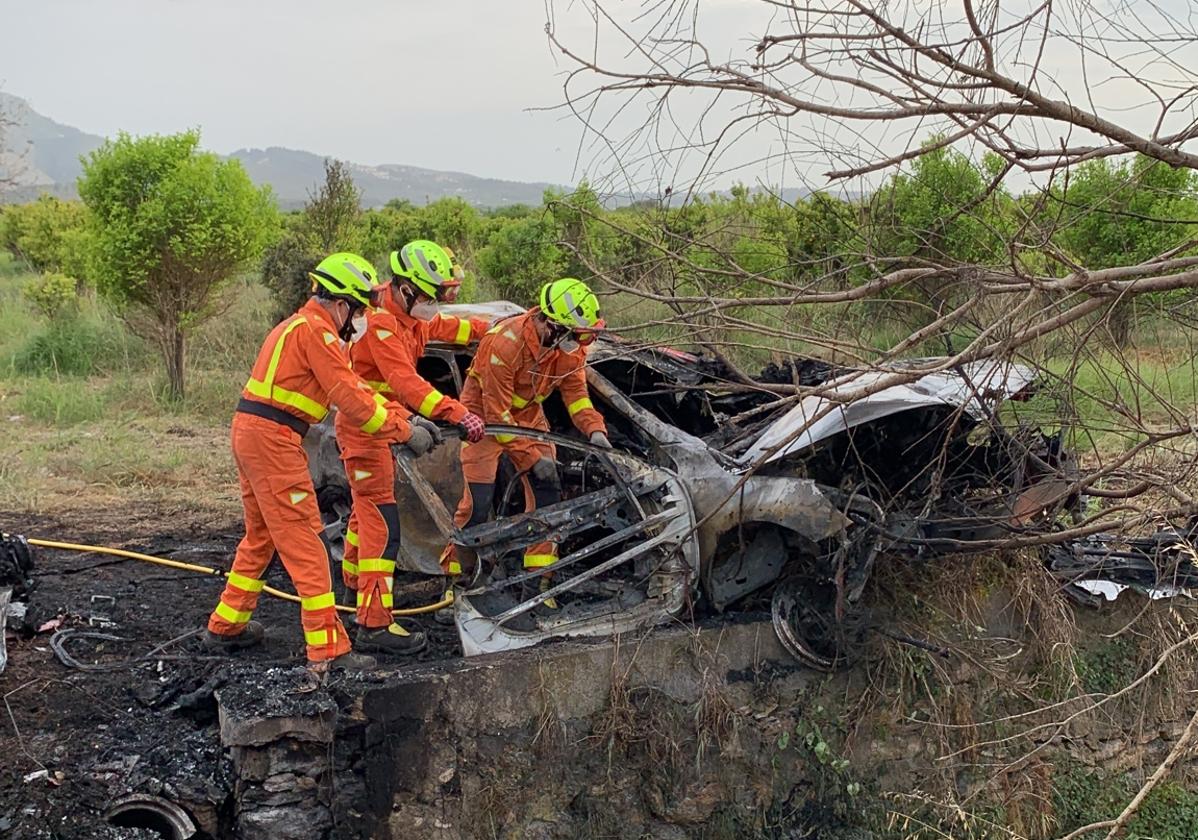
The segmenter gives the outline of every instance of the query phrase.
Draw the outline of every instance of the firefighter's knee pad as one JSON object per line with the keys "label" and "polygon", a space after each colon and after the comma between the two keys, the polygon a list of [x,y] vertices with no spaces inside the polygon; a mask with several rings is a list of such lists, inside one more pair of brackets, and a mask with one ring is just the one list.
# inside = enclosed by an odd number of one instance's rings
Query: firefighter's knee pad
{"label": "firefighter's knee pad", "polygon": [[399,556],[401,541],[400,523],[397,504],[393,502],[388,504],[378,505],[377,508],[385,524],[387,531],[387,540],[382,554],[383,558],[390,560],[397,560]]}
{"label": "firefighter's knee pad", "polygon": [[490,515],[494,499],[495,483],[471,483],[468,485],[472,505],[470,517],[465,527],[469,527],[486,522]]}
{"label": "firefighter's knee pad", "polygon": [[560,477],[556,469],[551,477],[546,479],[539,479],[530,472],[527,477],[532,490],[535,503],[538,508],[547,506],[562,501],[562,487]]}

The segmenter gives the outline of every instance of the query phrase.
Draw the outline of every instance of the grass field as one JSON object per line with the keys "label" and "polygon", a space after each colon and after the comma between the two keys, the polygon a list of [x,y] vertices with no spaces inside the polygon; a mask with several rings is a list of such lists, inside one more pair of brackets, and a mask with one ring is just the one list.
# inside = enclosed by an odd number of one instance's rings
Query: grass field
{"label": "grass field", "polygon": [[157,350],[132,335],[108,308],[89,294],[81,296],[74,311],[52,324],[37,314],[21,292],[32,277],[8,260],[0,260],[0,364],[0,510],[11,512],[44,510],[51,506],[86,507],[139,499],[225,509],[234,514],[239,509],[227,430],[232,408],[262,338],[271,323],[275,307],[265,290],[246,280],[233,289],[238,303],[219,319],[202,327],[192,343],[187,398],[181,402],[169,401]]}
{"label": "grass field", "polygon": [[[235,478],[226,434],[232,408],[262,339],[278,312],[266,290],[249,277],[238,281],[231,291],[233,305],[222,315],[201,327],[191,343],[186,400],[177,403],[168,399],[157,350],[134,336],[106,306],[90,294],[82,295],[73,311],[51,323],[36,312],[21,291],[34,277],[5,253],[0,257],[0,412],[0,510],[15,512],[54,505],[75,507],[143,499],[238,511]],[[1134,349],[1116,355],[1096,337],[1071,358],[1048,358],[1044,389],[1031,403],[1012,405],[1011,417],[1054,425],[1065,412],[1070,440],[1083,452],[1111,454],[1142,438],[1142,429],[1196,422],[1197,384],[1194,336],[1172,324],[1150,321],[1138,327]],[[615,325],[664,315],[664,309],[615,298],[607,311]],[[664,330],[630,336],[642,340],[680,339]],[[886,335],[861,336],[861,345],[880,344]],[[755,353],[745,361],[785,354],[782,346],[773,353]]]}

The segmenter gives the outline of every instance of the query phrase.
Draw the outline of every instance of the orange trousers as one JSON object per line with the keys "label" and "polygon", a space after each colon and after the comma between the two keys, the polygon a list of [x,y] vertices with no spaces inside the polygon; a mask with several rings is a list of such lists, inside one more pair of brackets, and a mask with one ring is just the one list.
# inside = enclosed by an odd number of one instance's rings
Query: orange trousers
{"label": "orange trousers", "polygon": [[350,651],[351,642],[336,612],[331,583],[330,557],[300,436],[291,429],[267,419],[237,412],[232,423],[232,448],[239,475],[246,531],[238,546],[226,586],[207,626],[215,634],[230,636],[242,633],[251,616],[265,582],[264,575],[276,551],[301,598],[301,619],[309,661],[325,661]]}
{"label": "orange trousers", "polygon": [[[503,446],[489,436],[475,444],[461,443],[461,462],[465,484],[462,498],[455,513],[454,522],[460,528],[485,522],[491,511],[494,490],[500,457],[506,453],[521,476],[525,499],[525,510],[529,511],[561,500],[560,482],[555,478],[554,482],[544,483],[531,479],[531,468],[541,457],[556,460],[556,449],[552,444],[519,438]],[[558,558],[557,545],[551,542],[542,542],[526,547],[523,557],[524,569],[542,568],[553,564]],[[460,574],[461,570],[456,557],[456,547],[450,543],[441,556],[442,569],[448,574]]]}
{"label": "orange trousers", "polygon": [[392,624],[393,592],[393,578],[400,547],[400,524],[394,492],[395,471],[392,453],[388,444],[376,445],[355,443],[341,452],[351,490],[352,511],[346,535],[345,553],[342,563],[342,576],[346,587],[357,591],[357,623],[368,628],[382,628]]}

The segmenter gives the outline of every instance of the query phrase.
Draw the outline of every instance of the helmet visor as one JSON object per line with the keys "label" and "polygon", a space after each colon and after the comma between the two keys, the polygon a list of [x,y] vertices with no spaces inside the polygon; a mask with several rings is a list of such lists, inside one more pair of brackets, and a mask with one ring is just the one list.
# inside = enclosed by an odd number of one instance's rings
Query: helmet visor
{"label": "helmet visor", "polygon": [[573,330],[574,338],[580,345],[585,346],[592,344],[598,336],[599,332],[605,329],[605,322],[601,317],[592,325],[585,329],[577,329]]}
{"label": "helmet visor", "polygon": [[437,299],[439,302],[452,303],[456,300],[459,294],[461,285],[461,280],[456,279],[446,281],[442,283],[438,290]]}

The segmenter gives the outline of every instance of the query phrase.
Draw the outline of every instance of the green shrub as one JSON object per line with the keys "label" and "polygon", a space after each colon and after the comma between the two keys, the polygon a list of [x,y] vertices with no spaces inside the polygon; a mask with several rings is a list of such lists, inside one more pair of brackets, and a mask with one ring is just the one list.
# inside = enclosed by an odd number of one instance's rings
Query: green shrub
{"label": "green shrub", "polygon": [[17,413],[29,419],[43,424],[68,425],[98,420],[106,416],[106,401],[101,393],[76,380],[66,380],[49,377],[39,377],[22,382],[16,401]]}
{"label": "green shrub", "polygon": [[53,320],[44,330],[35,334],[17,353],[12,366],[20,373],[36,375],[73,375],[84,376],[129,368],[133,361],[142,362],[146,355],[145,347],[130,335],[116,322],[99,321],[83,317]]}
{"label": "green shrub", "polygon": [[[1058,766],[1053,776],[1052,800],[1057,821],[1057,833],[1066,833],[1084,825],[1116,817],[1126,806],[1140,785],[1139,781],[1123,775],[1113,775],[1069,761]],[[1198,836],[1198,792],[1190,790],[1175,782],[1169,781],[1158,786],[1145,799],[1129,823],[1124,837],[1128,840],[1192,840]]]}
{"label": "green shrub", "polygon": [[76,280],[60,273],[45,273],[27,285],[23,292],[24,296],[43,317],[51,321],[74,309],[77,301]]}
{"label": "green shrub", "polygon": [[25,270],[24,266],[7,250],[0,250],[0,277],[6,277],[21,273]]}

